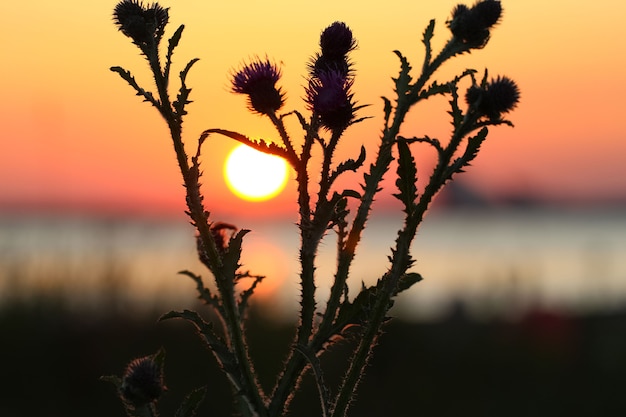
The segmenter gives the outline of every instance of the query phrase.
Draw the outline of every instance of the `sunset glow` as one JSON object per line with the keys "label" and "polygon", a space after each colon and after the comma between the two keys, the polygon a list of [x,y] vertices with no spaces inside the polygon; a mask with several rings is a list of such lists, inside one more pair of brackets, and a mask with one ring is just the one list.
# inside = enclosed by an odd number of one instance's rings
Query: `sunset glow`
{"label": "sunset glow", "polygon": [[284,189],[288,178],[288,166],[284,159],[260,152],[245,145],[239,145],[229,153],[224,166],[224,175],[230,190],[242,199],[253,201],[261,201],[273,198]]}
{"label": "sunset glow", "polygon": [[[146,62],[135,45],[115,29],[111,15],[117,0],[88,3],[73,0],[53,2],[7,2],[0,18],[5,64],[0,71],[2,127],[0,161],[0,207],[19,209],[101,210],[106,207],[183,213],[184,193],[166,126],[157,111],[139,98],[109,67],[119,65],[129,70],[144,89],[155,90]],[[504,14],[486,48],[460,57],[445,65],[439,77],[443,80],[469,68],[511,77],[521,88],[521,104],[509,115],[516,128],[500,127],[492,129],[480,156],[462,179],[491,197],[527,192],[539,197],[595,201],[626,199],[626,165],[621,162],[626,151],[626,130],[621,118],[626,87],[626,43],[621,42],[626,3],[613,0],[598,4],[552,1],[503,1]],[[401,50],[417,72],[423,58],[422,32],[431,18],[436,19],[434,50],[440,49],[450,35],[444,23],[458,1],[401,2],[348,1],[339,3],[322,0],[309,10],[294,2],[181,2],[162,0],[162,6],[170,8],[170,21],[164,36],[164,45],[179,25],[186,26],[173,60],[172,73],[177,75],[191,58],[200,58],[186,81],[192,89],[183,138],[190,155],[194,152],[200,132],[212,128],[228,129],[274,142],[279,138],[268,119],[248,111],[245,99],[230,92],[229,74],[250,56],[266,56],[279,65],[282,75],[279,84],[286,94],[285,113],[295,109],[306,114],[303,86],[309,60],[318,47],[320,31],[337,19],[348,23],[359,44],[353,55],[355,71],[354,100],[366,106],[359,115],[372,118],[350,128],[336,154],[336,161],[357,156],[361,144],[367,148],[368,164],[374,156],[383,114],[382,96],[393,98],[392,77],[397,76],[399,64],[392,51]],[[213,137],[203,148],[203,184],[209,192],[208,209],[218,217],[243,201],[230,191],[221,172],[232,141]],[[445,141],[449,128],[446,101],[436,99],[411,111],[402,135],[426,135]],[[295,187],[288,187],[281,197],[269,201],[254,214],[283,215],[295,200]],[[295,118],[287,118],[295,149],[300,149],[303,139]],[[423,167],[432,164],[432,154],[417,151],[416,158]],[[175,98],[180,81],[174,76],[170,90]],[[362,174],[355,174],[354,182],[362,181]],[[384,186],[393,193],[392,181]],[[392,200],[382,195],[380,202]]]}

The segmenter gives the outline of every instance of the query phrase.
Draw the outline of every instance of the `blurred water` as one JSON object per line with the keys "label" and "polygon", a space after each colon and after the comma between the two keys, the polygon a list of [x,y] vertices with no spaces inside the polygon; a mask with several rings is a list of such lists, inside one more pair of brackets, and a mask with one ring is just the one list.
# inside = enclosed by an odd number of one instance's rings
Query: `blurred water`
{"label": "blurred water", "polygon": [[[626,212],[605,210],[585,211],[528,210],[524,211],[443,211],[430,214],[419,232],[413,248],[417,263],[413,269],[423,275],[425,280],[400,297],[395,314],[423,317],[439,314],[455,303],[462,302],[475,314],[514,314],[530,306],[539,306],[566,309],[610,308],[626,306]],[[177,271],[188,269],[204,275],[208,284],[211,279],[196,259],[193,229],[184,219],[161,221],[142,219],[0,217],[0,303],[35,300],[41,295],[53,297],[68,307],[104,308],[114,302],[141,307],[185,307],[195,300],[194,285],[186,277],[176,275]],[[258,294],[284,315],[292,315],[298,304],[298,230],[292,223],[265,222],[241,225],[254,231],[245,238],[243,264],[253,273],[267,275]],[[383,272],[400,221],[376,217],[370,222],[356,259],[350,282],[352,294],[364,282],[371,285]],[[331,233],[324,241],[320,253],[318,296],[322,302],[328,294],[333,271],[335,242]]]}

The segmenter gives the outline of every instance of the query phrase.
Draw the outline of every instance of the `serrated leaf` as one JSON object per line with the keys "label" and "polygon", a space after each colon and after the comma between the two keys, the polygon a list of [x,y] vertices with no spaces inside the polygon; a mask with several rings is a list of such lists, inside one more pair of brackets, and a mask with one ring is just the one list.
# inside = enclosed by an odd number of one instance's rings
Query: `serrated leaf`
{"label": "serrated leaf", "polygon": [[215,332],[212,324],[205,321],[201,318],[197,312],[189,310],[171,311],[162,315],[158,321],[162,321],[174,318],[180,318],[185,320],[194,325],[197,333],[203,340],[209,349],[215,353],[219,360],[221,365],[226,371],[231,372],[236,368],[236,359],[225,344]]}
{"label": "serrated leaf", "polygon": [[249,298],[253,295],[254,291],[259,284],[265,279],[265,276],[259,275],[252,275],[248,272],[242,274],[238,274],[236,278],[237,282],[243,278],[249,278],[253,279],[253,281],[249,288],[245,290],[240,294],[239,307],[239,312],[241,316],[243,316],[248,305]]}
{"label": "serrated leaf", "polygon": [[426,89],[421,91],[419,94],[419,99],[426,99],[432,96],[446,94],[451,92],[451,88],[449,84],[441,84],[435,81]]}
{"label": "serrated leaf", "polygon": [[213,295],[209,288],[205,287],[201,276],[195,274],[187,270],[184,270],[177,273],[183,275],[190,277],[196,284],[196,289],[198,293],[198,298],[202,300],[207,304],[212,306],[222,312],[222,306],[219,298],[215,295]]}
{"label": "serrated leaf", "polygon": [[135,79],[130,72],[119,66],[115,66],[110,68],[110,70],[119,74],[121,78],[125,80],[136,92],[136,95],[143,97],[145,101],[149,102],[158,109],[160,109],[161,105],[159,101],[155,99],[152,93],[147,91],[140,87]]}
{"label": "serrated leaf", "polygon": [[483,127],[477,134],[468,139],[466,148],[462,156],[458,158],[450,165],[446,171],[446,178],[451,179],[454,173],[462,173],[464,168],[470,165],[471,161],[475,159],[479,151],[482,144],[486,138],[488,133],[487,127]]}
{"label": "serrated leaf", "polygon": [[216,133],[230,138],[247,145],[258,151],[284,158],[294,166],[297,161],[293,161],[290,157],[286,149],[272,142],[268,142],[262,139],[258,140],[253,140],[246,136],[238,132],[222,129],[213,128],[215,129],[208,129],[202,133],[202,137],[207,137],[212,133]]}
{"label": "serrated leaf", "polygon": [[383,96],[381,97],[384,103],[384,116],[385,129],[386,131],[389,127],[389,122],[392,110],[392,106],[391,101],[387,98]]}
{"label": "serrated leaf", "polygon": [[359,157],[355,160],[356,159],[349,159],[339,164],[334,172],[330,176],[329,182],[332,183],[340,175],[345,172],[349,171],[356,172],[363,164],[365,160],[366,156],[366,151],[364,146],[361,146],[360,151]]}
{"label": "serrated leaf", "polygon": [[166,62],[164,72],[164,76],[165,80],[168,80],[171,66],[174,49],[178,46],[182,33],[184,29],[184,25],[178,26],[178,28],[169,40],[168,44],[168,48],[166,56]]}
{"label": "serrated leaf", "polygon": [[181,85],[177,96],[177,100],[173,102],[173,106],[176,112],[177,116],[179,120],[186,114],[185,106],[190,103],[189,97],[191,89],[186,87],[186,78],[192,66],[200,59],[195,58],[188,62],[188,63],[184,69],[180,73]]}
{"label": "serrated leaf", "polygon": [[394,52],[399,58],[401,62],[401,69],[398,78],[394,78],[396,86],[396,91],[399,97],[404,96],[409,90],[409,85],[412,80],[412,78],[409,74],[411,67],[408,61],[400,52],[396,50]]}
{"label": "serrated leaf", "polygon": [[408,213],[412,212],[415,205],[415,201],[417,197],[417,190],[416,186],[417,178],[417,168],[409,146],[405,140],[399,139],[397,141],[398,155],[399,153],[397,172],[398,177],[396,183],[399,193],[393,195],[404,203],[406,212]]}
{"label": "serrated leaf", "polygon": [[228,246],[223,256],[223,265],[225,269],[225,275],[234,277],[236,272],[239,267],[243,237],[251,231],[246,229],[241,229],[231,237],[229,241]]}
{"label": "serrated leaf", "polygon": [[204,399],[207,391],[207,387],[202,387],[197,389],[196,389],[186,396],[178,409],[175,414],[175,417],[194,417],[200,405]]}
{"label": "serrated leaf", "polygon": [[432,52],[431,41],[434,35],[435,21],[433,18],[429,23],[424,32],[422,41],[425,46],[424,68],[427,68],[430,64],[432,56]]}

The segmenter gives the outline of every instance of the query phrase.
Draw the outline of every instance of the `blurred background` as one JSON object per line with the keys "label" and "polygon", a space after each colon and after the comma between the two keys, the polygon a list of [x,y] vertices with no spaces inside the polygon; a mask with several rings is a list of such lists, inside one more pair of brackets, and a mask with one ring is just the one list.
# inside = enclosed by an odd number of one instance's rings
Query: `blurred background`
{"label": "blurred background", "polygon": [[[494,127],[473,167],[445,190],[429,213],[414,243],[415,269],[426,279],[401,296],[357,397],[352,415],[367,416],[556,416],[620,416],[626,414],[626,282],[626,129],[621,122],[626,81],[623,17],[626,5],[616,0],[595,4],[504,0],[504,15],[486,48],[446,64],[436,79],[447,80],[467,67],[513,78],[523,91],[519,107],[509,116],[516,128]],[[208,383],[210,390],[203,409],[215,415],[231,414],[229,386],[189,327],[177,322],[155,324],[159,315],[172,309],[197,308],[193,283],[176,272],[187,269],[210,278],[196,259],[192,229],[184,215],[184,194],[165,122],[108,68],[119,64],[132,72],[143,87],[152,86],[146,64],[130,41],[116,30],[111,17],[116,1],[83,2],[63,0],[6,3],[0,19],[3,64],[0,68],[0,342],[0,416],[123,415],[112,387],[97,380],[100,375],[120,374],[131,358],[153,353],[161,346],[167,350],[165,410],[173,410],[188,390]],[[382,96],[393,97],[391,77],[397,75],[398,61],[391,51],[398,48],[417,69],[424,55],[420,37],[430,18],[436,18],[434,46],[437,51],[449,37],[445,22],[456,2],[317,2],[313,5],[282,1],[222,3],[183,0],[161,2],[171,10],[167,38],[180,23],[187,26],[174,59],[174,74],[193,58],[200,58],[187,79],[193,90],[185,134],[190,150],[202,130],[214,127],[236,130],[255,138],[276,139],[269,122],[246,111],[244,98],[229,93],[229,74],[250,57],[267,55],[281,66],[288,109],[302,110],[307,60],[317,51],[320,31],[337,19],[347,22],[357,38],[355,96],[369,119],[351,129],[338,153],[339,158],[356,157],[361,144],[372,150],[381,130]],[[224,159],[235,143],[215,136],[205,147],[203,184],[212,217],[253,231],[245,240],[243,262],[252,272],[267,276],[254,301],[248,328],[252,351],[263,384],[270,388],[293,334],[299,295],[294,181],[272,201],[246,202],[229,192],[222,174]],[[394,179],[388,176],[369,223],[350,281],[352,294],[364,282],[371,285],[387,269],[386,258],[402,218],[393,199]],[[445,140],[449,132],[445,99],[416,107],[403,129],[404,136],[430,136]],[[318,298],[322,303],[328,295],[334,262],[334,241],[329,234],[320,251]],[[316,389],[307,377],[292,415],[319,416]],[[326,353],[328,379],[337,380],[352,344],[348,341]],[[423,185],[435,156],[429,149],[414,149]],[[355,175],[344,180],[354,188],[362,177]]]}

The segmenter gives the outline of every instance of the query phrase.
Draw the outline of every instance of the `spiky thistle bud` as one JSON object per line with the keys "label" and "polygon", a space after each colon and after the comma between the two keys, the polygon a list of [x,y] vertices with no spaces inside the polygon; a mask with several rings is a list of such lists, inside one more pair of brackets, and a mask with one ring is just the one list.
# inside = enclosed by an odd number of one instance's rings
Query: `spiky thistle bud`
{"label": "spiky thistle bud", "polygon": [[481,0],[476,3],[470,8],[463,4],[457,5],[453,10],[452,17],[447,23],[454,37],[462,42],[467,44],[474,48],[481,48],[485,46],[489,38],[490,34],[489,29],[493,27],[500,19],[502,12],[501,2],[496,0]]}
{"label": "spiky thistle bud", "polygon": [[483,86],[472,86],[467,90],[465,98],[468,105],[476,110],[480,116],[486,116],[492,120],[496,120],[500,119],[502,114],[510,111],[514,109],[519,101],[520,97],[520,92],[518,87],[514,81],[507,77],[503,76],[499,76]]}
{"label": "spiky thistle bud", "polygon": [[353,95],[350,91],[354,81],[339,71],[330,71],[320,72],[316,77],[312,77],[306,90],[306,102],[310,110],[319,115],[322,126],[330,130],[342,130],[346,128],[354,118],[354,110]]}
{"label": "spiky thistle bud", "polygon": [[161,366],[155,361],[153,356],[148,356],[135,359],[129,363],[125,371],[120,389],[121,397],[132,406],[139,407],[155,401],[160,397],[165,388],[163,381]]}
{"label": "spiky thistle bud", "polygon": [[311,76],[316,76],[318,73],[332,71],[339,71],[345,76],[350,75],[351,69],[351,65],[347,54],[355,49],[357,44],[349,27],[343,22],[336,21],[323,30],[320,36],[320,41],[321,53],[316,54],[309,65]]}
{"label": "spiky thistle bud", "polygon": [[337,21],[326,28],[322,33],[320,37],[320,44],[322,55],[323,55],[330,59],[338,59],[343,58],[351,51],[356,48],[356,41],[353,37],[352,32],[348,26],[343,22]]}
{"label": "spiky thistle bud", "polygon": [[145,6],[141,0],[123,0],[114,7],[113,19],[119,30],[125,35],[132,39],[133,42],[142,49],[151,46],[156,45],[160,42],[169,19],[168,9],[161,6],[157,3]]}
{"label": "spiky thistle bud", "polygon": [[267,59],[263,60],[257,59],[246,65],[240,70],[235,73],[232,78],[232,92],[239,94],[243,94],[248,96],[248,106],[250,110],[262,114],[273,114],[283,106],[284,102],[284,94],[276,85],[281,75],[279,68]]}

